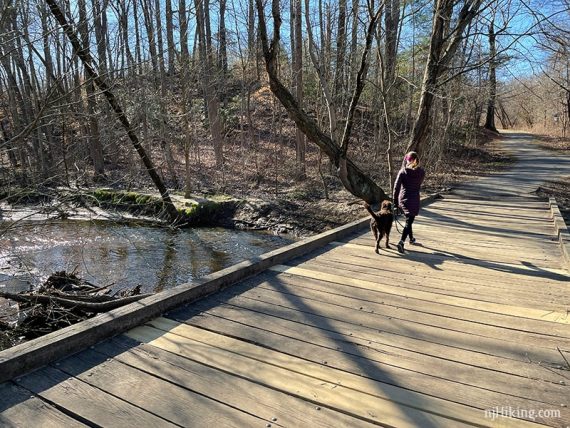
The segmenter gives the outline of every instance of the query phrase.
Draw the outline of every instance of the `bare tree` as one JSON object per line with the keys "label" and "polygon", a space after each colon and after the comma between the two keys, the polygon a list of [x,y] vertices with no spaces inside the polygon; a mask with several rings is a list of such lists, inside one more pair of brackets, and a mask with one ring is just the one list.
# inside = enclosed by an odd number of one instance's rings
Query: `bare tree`
{"label": "bare tree", "polygon": [[92,79],[102,92],[115,114],[127,133],[134,147],[144,164],[150,177],[160,193],[166,209],[169,220],[173,223],[177,223],[180,219],[178,212],[171,199],[169,193],[161,179],[158,175],[151,159],[141,144],[128,119],[106,81],[94,70],[92,58],[88,48],[82,44],[71,26],[68,22],[62,11],[54,0],[46,0],[52,14],[63,28],[65,33],[73,47],[77,56],[81,59],[89,78]]}
{"label": "bare tree", "polygon": [[366,38],[366,43],[355,87],[346,119],[346,123],[341,141],[336,141],[323,132],[315,121],[300,106],[296,99],[280,80],[277,69],[277,52],[279,48],[281,20],[278,0],[273,0],[271,9],[273,18],[273,39],[269,42],[263,4],[262,0],[256,0],[258,15],[260,36],[271,90],[283,105],[289,115],[310,141],[318,145],[339,169],[339,176],[346,189],[354,195],[372,204],[379,202],[388,198],[381,188],[355,165],[347,156],[352,127],[353,115],[364,85],[364,78],[367,67],[367,59],[376,26],[381,13],[381,7],[375,12],[371,12],[370,22],[367,29]]}
{"label": "bare tree", "polygon": [[434,7],[432,26],[428,58],[425,68],[421,91],[421,95],[418,109],[407,151],[420,151],[427,140],[433,104],[438,85],[438,80],[451,61],[462,39],[464,31],[479,11],[483,0],[466,0],[460,10],[456,19],[452,21],[453,13],[456,0],[437,0]]}
{"label": "bare tree", "polygon": [[489,25],[489,31],[488,35],[489,45],[489,54],[490,58],[489,63],[489,73],[488,77],[489,85],[489,92],[486,116],[486,118],[484,127],[490,131],[497,132],[495,124],[495,110],[497,91],[496,68],[497,61],[496,56],[496,37],[494,27],[494,19],[492,19]]}

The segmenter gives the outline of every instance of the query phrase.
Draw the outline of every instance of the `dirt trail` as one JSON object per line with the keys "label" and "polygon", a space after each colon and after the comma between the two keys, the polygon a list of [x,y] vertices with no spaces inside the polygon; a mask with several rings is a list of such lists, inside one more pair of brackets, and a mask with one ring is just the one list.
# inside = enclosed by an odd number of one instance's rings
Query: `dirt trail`
{"label": "dirt trail", "polygon": [[505,132],[503,135],[502,148],[512,154],[515,159],[514,163],[509,165],[504,172],[493,174],[472,182],[461,184],[454,189],[453,193],[464,198],[470,198],[501,199],[509,197],[535,197],[538,189],[542,184],[550,180],[562,179],[566,178],[570,180],[570,156],[556,153],[542,149],[534,141],[535,137],[530,134],[511,132]]}

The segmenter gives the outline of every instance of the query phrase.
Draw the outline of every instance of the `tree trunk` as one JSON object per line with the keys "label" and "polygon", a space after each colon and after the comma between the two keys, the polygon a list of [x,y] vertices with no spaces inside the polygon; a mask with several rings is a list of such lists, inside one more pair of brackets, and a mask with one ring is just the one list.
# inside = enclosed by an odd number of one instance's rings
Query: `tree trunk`
{"label": "tree trunk", "polygon": [[[129,23],[128,8],[126,2],[120,1],[118,3],[120,8],[118,11],[119,16],[119,20],[120,30],[122,35],[123,43],[122,47],[126,56],[127,74],[130,74],[135,61],[129,45]],[[138,37],[135,38],[138,40]],[[138,30],[136,33],[138,34]]]}
{"label": "tree trunk", "polygon": [[[302,59],[303,55],[302,48],[303,44],[302,35],[302,11],[301,0],[293,0],[291,7],[291,22],[292,32],[291,38],[292,46],[292,82],[297,102],[301,108],[303,105],[303,78]],[[296,151],[297,173],[298,179],[304,179],[306,174],[305,159],[305,140],[303,132],[297,126],[296,131]]]}
{"label": "tree trunk", "polygon": [[[340,179],[347,190],[357,197],[371,204],[378,203],[385,199],[389,199],[383,190],[379,187],[350,160],[346,156],[348,142],[350,135],[350,126],[346,127],[341,146],[321,130],[315,120],[302,109],[295,98],[280,81],[277,71],[277,50],[279,49],[281,20],[279,8],[279,0],[273,0],[272,7],[273,25],[274,33],[270,44],[268,39],[264,11],[263,0],[256,0],[260,37],[271,90],[284,107],[291,118],[307,137],[311,141],[319,146],[339,170]],[[366,58],[372,39],[379,13],[377,13],[369,25],[367,36],[367,48],[364,53],[361,64],[366,64]],[[356,88],[351,103],[351,108],[347,117],[347,126],[352,122],[350,111],[354,111],[360,93]],[[361,67],[359,74],[359,81],[363,84],[365,67]]]}
{"label": "tree trunk", "polygon": [[[95,37],[97,49],[98,59],[99,73],[103,75],[107,75],[108,71],[107,62],[107,51],[105,35],[104,33],[102,24],[103,20],[102,15],[101,0],[91,0],[92,9],[94,12],[94,17],[93,15],[94,23]],[[87,26],[86,22],[84,25]]]}
{"label": "tree trunk", "polygon": [[345,77],[345,70],[344,63],[345,59],[346,41],[346,0],[339,0],[339,9],[337,26],[336,55],[336,67],[335,72],[333,96],[335,103],[339,107],[343,105],[342,98],[343,100],[343,84]]}
{"label": "tree trunk", "polygon": [[142,48],[139,23],[138,2],[140,0],[133,0],[133,16],[134,20],[135,40],[135,56],[137,67],[137,72],[142,74],[142,54],[141,52]]}
{"label": "tree trunk", "polygon": [[[142,0],[141,6],[143,11],[144,21],[147,33],[148,39],[148,46],[151,58],[152,67],[154,76],[158,76],[158,69],[159,67],[155,33],[154,26],[154,20],[152,10],[152,0]],[[136,2],[137,0],[133,0]]]}
{"label": "tree trunk", "polygon": [[210,130],[213,142],[216,162],[216,166],[220,169],[223,165],[222,130],[219,114],[219,103],[216,92],[216,76],[212,53],[211,39],[209,39],[209,14],[204,11],[205,6],[201,0],[196,0],[196,20],[197,24],[196,31],[198,39],[198,47],[200,54],[202,75],[201,78],[207,110]]}
{"label": "tree trunk", "polygon": [[496,67],[497,63],[496,54],[496,36],[494,30],[494,22],[492,19],[489,27],[489,31],[488,35],[490,54],[488,83],[489,87],[489,95],[487,107],[486,118],[484,128],[494,132],[498,132],[495,125],[495,109],[497,88],[496,73]]}
{"label": "tree trunk", "polygon": [[165,0],[165,8],[166,30],[167,43],[168,65],[168,75],[172,77],[175,73],[175,54],[174,31],[173,16],[172,5],[171,0]]}
{"label": "tree trunk", "polygon": [[429,125],[431,121],[431,111],[437,87],[438,79],[452,59],[463,36],[464,30],[478,12],[482,0],[466,0],[452,28],[450,26],[455,0],[437,0],[434,9],[428,59],[425,67],[419,106],[414,124],[410,141],[407,147],[407,151],[421,151],[429,133]]}
{"label": "tree trunk", "polygon": [[255,15],[254,0],[248,0],[248,31],[247,35],[248,45],[248,62],[253,63],[257,55],[255,27]]}
{"label": "tree trunk", "polygon": [[[86,90],[88,122],[87,130],[88,134],[89,147],[94,168],[94,173],[96,179],[104,174],[104,162],[103,151],[101,143],[98,122],[96,114],[97,108],[97,102],[95,96],[95,91],[93,83],[90,79],[90,76],[86,69],[85,76],[87,82],[85,86]],[[88,25],[85,0],[78,0],[79,16],[80,21],[79,26],[79,32],[81,36],[83,46],[90,46],[89,40]]]}
{"label": "tree trunk", "polygon": [[180,41],[180,46],[182,62],[182,67],[188,67],[189,50],[188,43],[188,23],[186,9],[186,0],[179,0],[179,11]]}

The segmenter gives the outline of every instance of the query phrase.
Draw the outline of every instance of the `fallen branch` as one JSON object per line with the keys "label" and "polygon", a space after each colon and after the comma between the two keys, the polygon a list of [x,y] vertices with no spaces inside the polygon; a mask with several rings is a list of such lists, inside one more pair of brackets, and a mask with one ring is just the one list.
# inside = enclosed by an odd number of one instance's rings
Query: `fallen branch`
{"label": "fallen branch", "polygon": [[83,310],[90,312],[99,313],[108,311],[125,305],[139,300],[152,295],[153,294],[143,294],[115,299],[107,302],[97,302],[95,303],[72,299],[46,295],[28,294],[17,294],[4,292],[0,292],[0,297],[1,297],[24,303],[41,304],[49,304],[56,303],[62,307]]}

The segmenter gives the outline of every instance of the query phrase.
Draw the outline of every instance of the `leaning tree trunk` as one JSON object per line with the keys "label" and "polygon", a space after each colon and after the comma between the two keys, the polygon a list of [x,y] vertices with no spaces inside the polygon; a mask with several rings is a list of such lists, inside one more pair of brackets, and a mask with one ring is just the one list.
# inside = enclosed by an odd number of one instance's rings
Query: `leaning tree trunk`
{"label": "leaning tree trunk", "polygon": [[144,164],[150,177],[160,193],[166,209],[169,220],[173,223],[178,223],[180,219],[178,212],[173,203],[165,186],[157,172],[152,161],[141,144],[133,128],[106,81],[97,73],[93,67],[93,62],[88,47],[83,46],[55,0],[46,0],[51,12],[62,27],[66,35],[70,41],[77,55],[83,63],[87,74],[94,81],[108,101],[117,118],[121,123],[125,129],[133,145]]}
{"label": "leaning tree trunk", "polygon": [[255,0],[258,12],[260,38],[271,90],[284,107],[291,118],[309,140],[318,145],[339,170],[339,175],[345,188],[355,196],[371,204],[377,203],[388,198],[384,191],[368,176],[363,172],[346,156],[354,111],[363,86],[366,67],[366,59],[379,16],[379,12],[372,18],[367,31],[366,45],[357,79],[357,86],[353,95],[341,143],[339,144],[321,130],[315,120],[302,109],[296,99],[279,79],[277,69],[277,53],[280,42],[280,27],[282,22],[279,9],[279,0],[273,0],[272,6],[273,24],[274,34],[270,44],[268,40],[263,4],[263,0]]}

